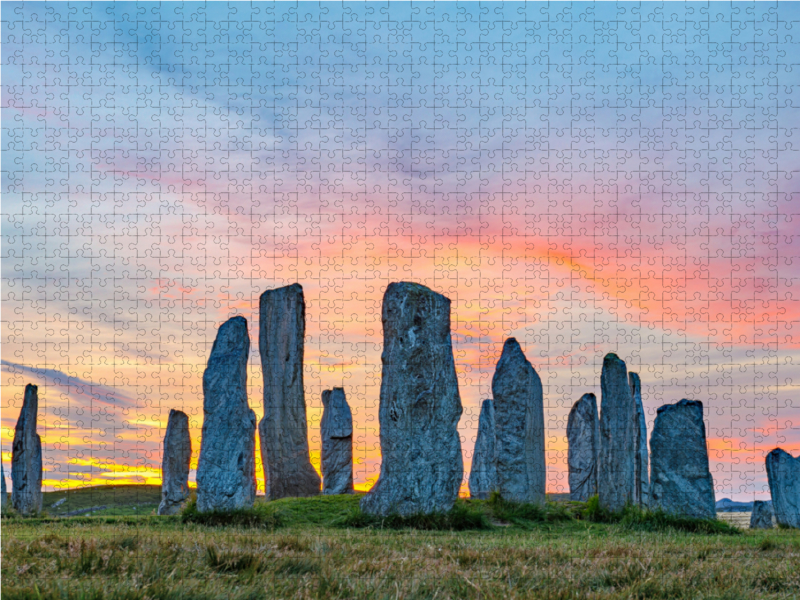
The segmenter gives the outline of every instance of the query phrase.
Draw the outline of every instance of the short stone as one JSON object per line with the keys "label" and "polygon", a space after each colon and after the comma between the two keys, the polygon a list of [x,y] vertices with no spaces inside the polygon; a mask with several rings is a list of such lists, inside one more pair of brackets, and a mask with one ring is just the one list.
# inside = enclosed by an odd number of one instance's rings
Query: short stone
{"label": "short stone", "polygon": [[488,499],[492,493],[497,490],[497,467],[496,438],[495,431],[496,427],[494,405],[492,399],[486,399],[482,403],[469,480],[470,497],[478,499]]}
{"label": "short stone", "polygon": [[800,456],[794,457],[780,448],[776,448],[769,453],[766,458],[766,467],[775,518],[778,525],[787,527],[800,528]]}
{"label": "short stone", "polygon": [[677,403],[663,406],[658,409],[650,442],[651,458],[651,497],[650,508],[659,509],[671,514],[699,518],[715,518],[716,514],[713,478],[710,473],[703,416],[703,406],[701,402],[684,399]]}
{"label": "short stone", "polygon": [[322,392],[323,412],[321,423],[322,453],[321,457],[323,477],[323,494],[330,495],[353,493],[353,458],[352,454],[353,444],[352,436],[353,431],[351,410],[347,402],[343,388],[333,388]]}
{"label": "short stone", "polygon": [[163,444],[162,467],[162,499],[157,511],[159,515],[170,515],[178,513],[182,508],[190,496],[188,481],[192,451],[188,417],[184,412],[172,409],[169,414],[167,426]]}
{"label": "short stone", "polygon": [[597,494],[597,465],[599,449],[599,422],[596,396],[587,392],[573,406],[569,414],[567,428],[568,450],[568,477],[570,493],[570,500],[585,502],[591,497]]}
{"label": "short stone", "polygon": [[773,513],[772,502],[768,501],[755,501],[753,505],[753,509],[751,514],[750,529],[771,529],[773,526]]}

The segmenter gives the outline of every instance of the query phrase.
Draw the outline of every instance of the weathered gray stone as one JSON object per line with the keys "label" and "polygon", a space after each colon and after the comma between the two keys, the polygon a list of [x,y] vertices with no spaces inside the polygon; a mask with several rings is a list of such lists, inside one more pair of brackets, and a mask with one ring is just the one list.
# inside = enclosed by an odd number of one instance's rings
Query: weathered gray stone
{"label": "weathered gray stone", "polygon": [[329,495],[353,493],[353,471],[352,438],[353,432],[351,411],[342,388],[333,388],[322,392],[323,412],[321,423],[322,453],[321,458],[323,477],[323,494]]}
{"label": "weathered gray stone", "polygon": [[568,477],[570,493],[570,500],[585,502],[591,497],[597,494],[598,479],[597,468],[600,435],[597,403],[595,395],[587,392],[573,406],[569,414],[567,427],[568,449]]}
{"label": "weathered gray stone", "polygon": [[503,498],[511,501],[541,504],[545,503],[546,481],[543,397],[541,380],[531,364],[526,358],[516,339],[508,338],[505,343],[492,380],[492,391],[495,405],[498,491]]}
{"label": "weathered gray stone", "polygon": [[171,409],[169,415],[163,446],[162,467],[162,498],[158,510],[158,515],[170,515],[178,513],[189,498],[190,494],[188,480],[192,452],[188,416],[182,411]]}
{"label": "weathered gray stone", "polygon": [[0,514],[5,514],[8,508],[8,498],[7,489],[4,472],[3,466],[0,461],[0,479],[2,482],[2,489],[0,497]]}
{"label": "weathered gray stone", "polygon": [[713,479],[710,473],[703,416],[703,406],[701,402],[684,399],[677,403],[663,406],[658,409],[650,442],[651,458],[651,489],[650,508],[659,509],[672,514],[700,518],[715,518],[716,514]]}
{"label": "weathered gray stone", "polygon": [[800,455],[796,459],[780,448],[776,448],[769,453],[766,458],[766,466],[774,513],[778,525],[796,528],[800,528]]}
{"label": "weathered gray stone", "polygon": [[25,389],[23,404],[16,426],[12,449],[12,491],[11,500],[13,508],[22,515],[28,516],[42,511],[42,453],[40,436],[36,433],[38,406],[38,387],[29,383]]}
{"label": "weathered gray stone", "polygon": [[469,480],[470,497],[478,499],[487,499],[497,488],[497,475],[496,424],[494,405],[492,399],[486,399],[482,403]]}
{"label": "weathered gray stone", "polygon": [[754,501],[750,523],[750,529],[771,529],[773,526],[773,511],[772,502],[766,501]]}
{"label": "weathered gray stone", "polygon": [[216,510],[225,511],[251,507],[254,501],[256,488],[255,467],[255,436],[256,420],[255,413],[249,408],[247,396],[247,363],[250,344],[246,319],[234,316],[220,327],[213,345],[203,377],[204,415],[201,445],[197,473],[197,507],[200,512]]}
{"label": "weathered gray stone", "polygon": [[321,478],[310,463],[303,375],[305,320],[305,306],[302,286],[297,284],[265,291],[260,298],[259,346],[262,366],[264,415],[259,425],[259,431],[267,499],[278,499],[286,497],[306,497],[320,494]]}
{"label": "weathered gray stone", "polygon": [[605,355],[601,375],[601,392],[600,439],[598,467],[598,493],[601,506],[615,512],[634,502],[635,456],[635,444],[637,423],[635,407],[628,380],[626,365],[615,353]]}
{"label": "weathered gray stone", "polygon": [[635,407],[636,421],[634,432],[635,437],[634,492],[633,500],[639,507],[647,508],[649,501],[649,466],[648,447],[647,428],[642,399],[640,378],[637,373],[631,372],[629,376],[629,383]]}
{"label": "weathered gray stone", "polygon": [[461,444],[457,426],[462,410],[453,355],[450,328],[450,300],[420,284],[401,282],[388,285],[383,299],[382,314],[384,345],[382,356],[382,374],[379,415],[382,461],[379,479],[373,488],[361,501],[361,508],[366,512],[380,515],[443,512],[451,509],[458,495],[463,475]]}

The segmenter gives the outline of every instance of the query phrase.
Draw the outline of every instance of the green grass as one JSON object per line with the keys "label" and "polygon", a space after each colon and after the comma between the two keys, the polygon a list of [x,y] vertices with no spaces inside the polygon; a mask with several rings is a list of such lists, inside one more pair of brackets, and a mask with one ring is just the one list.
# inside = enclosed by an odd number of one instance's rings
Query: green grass
{"label": "green grass", "polygon": [[146,516],[2,519],[2,600],[24,598],[67,599],[204,599],[307,598],[490,599],[499,598],[596,599],[780,599],[800,597],[800,530],[741,531],[738,535],[646,513],[604,514],[591,504],[559,502],[537,507],[507,502],[497,497],[487,501],[459,500],[452,512],[422,521],[407,521],[398,526],[365,521],[342,523],[358,514],[359,495],[258,502],[250,513],[275,518],[279,526],[235,522],[201,523],[180,515],[169,517]]}
{"label": "green grass", "polygon": [[385,529],[412,529],[428,531],[454,531],[487,530],[493,528],[485,511],[463,500],[458,500],[451,510],[443,513],[419,514],[404,516],[397,515],[377,516],[364,513],[359,507],[355,507],[350,513],[332,523],[332,525],[342,527]]}
{"label": "green grass", "polygon": [[185,507],[180,516],[183,523],[191,523],[209,526],[234,526],[241,527],[275,529],[281,525],[281,519],[272,506],[262,503],[254,505],[252,509],[241,509],[230,511],[218,511],[198,512],[195,498]]}
{"label": "green grass", "polygon": [[102,510],[92,511],[92,516],[129,516],[153,514],[157,508],[161,498],[161,486],[157,485],[114,485],[94,486],[43,493],[43,511],[47,514],[53,516],[61,516],[72,511],[88,509],[94,507],[107,506]]}

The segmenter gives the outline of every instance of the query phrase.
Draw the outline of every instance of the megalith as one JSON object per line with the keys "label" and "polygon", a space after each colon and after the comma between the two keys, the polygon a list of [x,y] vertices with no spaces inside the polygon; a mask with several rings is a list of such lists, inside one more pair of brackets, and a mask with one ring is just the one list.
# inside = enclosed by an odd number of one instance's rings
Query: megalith
{"label": "megalith", "polygon": [[255,438],[256,420],[255,413],[249,408],[247,394],[247,364],[250,344],[246,319],[238,316],[227,320],[219,329],[211,351],[203,377],[204,413],[201,444],[197,473],[197,508],[199,512],[216,511],[226,511],[252,507],[256,490],[255,463]]}
{"label": "megalith", "polygon": [[321,423],[322,452],[321,459],[323,478],[323,494],[329,495],[353,493],[353,437],[352,415],[343,388],[335,388],[322,392],[323,412]]}
{"label": "megalith", "polygon": [[11,472],[12,484],[11,502],[14,509],[23,516],[27,516],[41,512],[43,499],[42,492],[42,452],[40,436],[36,433],[38,406],[38,387],[29,383],[25,388],[23,404],[15,429],[12,450],[12,468]]}
{"label": "megalith", "polygon": [[648,507],[649,493],[649,466],[648,447],[647,428],[641,393],[641,382],[637,373],[629,372],[629,382],[635,408],[635,416],[636,420],[634,432],[635,441],[634,476],[634,493],[633,500],[636,505],[644,508]]}
{"label": "megalith", "polygon": [[601,390],[600,439],[598,469],[598,491],[600,506],[614,512],[619,511],[629,504],[634,503],[635,458],[637,420],[635,407],[628,379],[626,364],[615,354],[609,353],[604,358],[601,376]]}
{"label": "megalith", "polygon": [[772,502],[768,501],[755,501],[753,505],[753,509],[751,514],[750,529],[770,529],[774,526],[772,522],[773,514]]}
{"label": "megalith", "polygon": [[501,497],[510,501],[540,504],[545,503],[546,481],[543,395],[543,390],[540,378],[524,354],[516,339],[510,338],[505,341],[492,381],[492,385],[496,422],[497,468],[498,489]]}
{"label": "megalith", "polygon": [[776,448],[769,453],[766,458],[766,467],[774,514],[778,525],[787,527],[800,528],[800,456],[795,458],[780,448]]}
{"label": "megalith", "polygon": [[494,406],[493,400],[487,399],[482,402],[469,479],[469,485],[470,497],[478,499],[487,499],[497,488],[497,468],[496,435],[495,431],[496,425]]}
{"label": "megalith", "polygon": [[189,498],[190,494],[188,483],[191,457],[191,443],[188,416],[182,411],[171,409],[169,414],[168,421],[163,443],[162,468],[162,488],[161,501],[157,511],[159,515],[170,515],[178,513]]}
{"label": "megalith", "polygon": [[310,463],[303,372],[304,359],[305,305],[302,285],[297,284],[265,291],[260,298],[259,347],[262,367],[264,415],[259,425],[259,431],[267,499],[272,500],[287,497],[305,497],[319,495],[321,486],[320,476]]}
{"label": "megalith", "polygon": [[710,474],[702,402],[684,399],[677,403],[663,406],[658,409],[650,442],[651,458],[651,485],[650,508],[677,515],[699,518],[716,518],[713,478]]}
{"label": "megalith", "polygon": [[590,392],[582,396],[573,406],[569,414],[567,428],[568,450],[568,478],[570,493],[570,500],[585,502],[591,497],[597,494],[598,479],[597,466],[599,450],[599,422],[596,396]]}
{"label": "megalith", "polygon": [[384,347],[381,357],[382,367],[379,414],[382,461],[379,479],[373,488],[361,501],[361,509],[368,513],[381,515],[444,512],[452,508],[457,497],[463,475],[463,467],[460,438],[457,427],[462,411],[450,333],[450,300],[422,285],[408,282],[393,282],[387,288],[383,298],[382,315]]}

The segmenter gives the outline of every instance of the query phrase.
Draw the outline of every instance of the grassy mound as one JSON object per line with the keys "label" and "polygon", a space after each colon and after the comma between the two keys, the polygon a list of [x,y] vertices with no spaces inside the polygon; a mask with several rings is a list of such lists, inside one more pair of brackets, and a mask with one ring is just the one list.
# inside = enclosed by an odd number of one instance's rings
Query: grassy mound
{"label": "grassy mound", "polygon": [[431,531],[447,531],[488,530],[493,528],[485,512],[479,508],[473,506],[462,500],[458,500],[450,511],[444,513],[418,514],[406,516],[396,515],[390,515],[383,517],[367,514],[357,507],[344,517],[336,521],[334,525],[344,527],[386,529],[404,529],[408,528]]}

